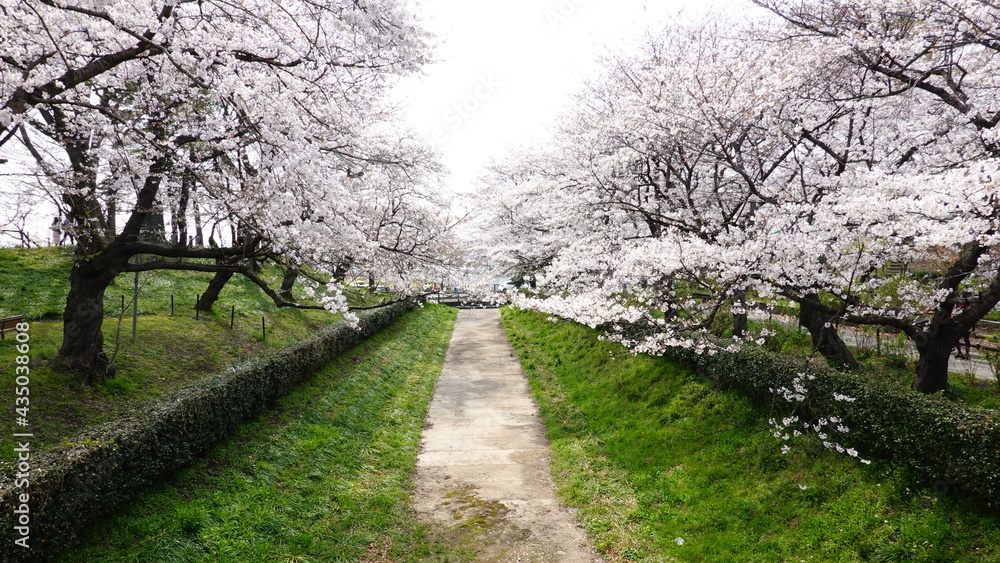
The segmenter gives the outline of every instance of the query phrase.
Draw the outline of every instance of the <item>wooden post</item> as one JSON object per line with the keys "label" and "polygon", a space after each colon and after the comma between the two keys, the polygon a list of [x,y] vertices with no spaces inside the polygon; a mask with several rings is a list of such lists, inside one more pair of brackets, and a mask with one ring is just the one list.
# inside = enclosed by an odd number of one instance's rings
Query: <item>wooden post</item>
{"label": "wooden post", "polygon": [[174,314],[174,294],[170,294],[170,315],[173,316]]}
{"label": "wooden post", "polygon": [[266,325],[265,316],[262,315],[261,319],[262,321],[262,342],[266,342]]}
{"label": "wooden post", "polygon": [[235,305],[232,305],[231,308],[231,316],[230,329],[233,329],[234,327]]}
{"label": "wooden post", "polygon": [[135,340],[137,331],[137,314],[139,290],[139,272],[135,272],[134,281],[133,309],[132,330],[132,339]]}
{"label": "wooden post", "polygon": [[201,294],[198,294],[196,298],[195,311],[196,309],[196,320],[199,319],[200,313],[198,306],[199,301],[200,303]]}

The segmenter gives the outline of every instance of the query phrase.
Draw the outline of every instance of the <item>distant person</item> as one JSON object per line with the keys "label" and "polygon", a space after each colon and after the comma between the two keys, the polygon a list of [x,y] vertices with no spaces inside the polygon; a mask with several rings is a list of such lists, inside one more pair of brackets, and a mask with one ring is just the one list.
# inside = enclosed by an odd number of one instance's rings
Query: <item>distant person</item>
{"label": "distant person", "polygon": [[58,217],[54,217],[50,229],[52,231],[51,236],[51,246],[60,246],[62,239],[62,231],[60,222]]}
{"label": "distant person", "polygon": [[[957,359],[970,359],[971,345],[971,335],[975,328],[974,326],[964,334],[956,344],[952,351],[955,351]],[[950,318],[953,319],[966,311],[971,305],[970,298],[972,293],[965,291],[956,303]],[[914,326],[925,327],[929,325],[930,321],[925,319],[921,319],[914,322]],[[935,311],[928,306],[921,313],[921,315],[931,314]],[[962,342],[965,342],[965,354],[962,353]]]}
{"label": "distant person", "polygon": [[[962,336],[960,341],[956,343],[955,350],[957,359],[970,359],[971,345],[971,336],[974,326]],[[967,291],[962,293],[960,300],[955,305],[952,317],[953,318],[962,314],[969,309],[971,302],[971,293]],[[965,354],[963,355],[961,350],[963,340],[965,344]]]}
{"label": "distant person", "polygon": [[73,228],[72,224],[68,218],[62,222],[62,237],[60,240],[60,245],[68,241],[68,244],[72,245],[75,244],[75,237],[73,233]]}

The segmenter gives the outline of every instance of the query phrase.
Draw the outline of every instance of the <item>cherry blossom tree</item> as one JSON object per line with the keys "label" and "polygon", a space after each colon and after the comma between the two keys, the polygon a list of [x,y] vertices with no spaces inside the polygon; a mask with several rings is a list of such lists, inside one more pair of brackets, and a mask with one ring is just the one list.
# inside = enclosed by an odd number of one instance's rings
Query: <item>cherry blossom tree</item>
{"label": "cherry blossom tree", "polygon": [[545,151],[522,151],[492,165],[480,182],[484,198],[477,210],[479,238],[484,241],[482,253],[493,262],[519,287],[536,288],[538,280],[569,243],[585,236],[585,232],[595,230],[590,224],[592,213],[588,213],[588,204],[581,193],[573,189],[577,182],[566,172],[574,169],[563,166],[559,150]]}
{"label": "cherry blossom tree", "polygon": [[[379,246],[359,224],[358,178],[422,174],[428,154],[411,143],[398,143],[393,109],[382,100],[396,77],[414,71],[424,62],[425,36],[400,1],[192,2],[71,2],[3,0],[0,9],[0,148],[18,138],[50,178],[78,235],[77,256],[67,300],[61,356],[66,365],[97,380],[114,372],[102,350],[103,290],[119,273],[167,268],[240,273],[260,284],[280,305],[298,305],[282,298],[246,266],[244,260],[279,254],[298,264],[325,265],[333,255],[367,259]],[[142,235],[163,209],[182,209],[194,189],[202,204],[218,209],[240,228],[230,246],[199,247]],[[38,138],[59,149],[59,158],[43,156]],[[115,222],[116,212],[131,206],[124,223]],[[343,299],[329,299],[333,309],[343,308]],[[154,258],[138,264],[131,259],[138,255]]]}
{"label": "cherry blossom tree", "polygon": [[[722,309],[742,313],[744,295],[791,299],[801,304],[800,322],[810,330],[816,348],[834,364],[851,370],[857,363],[834,329],[839,322],[892,326],[913,339],[920,354],[914,387],[926,393],[945,389],[950,348],[1000,300],[996,258],[998,205],[994,135],[996,120],[995,49],[996,10],[984,2],[870,2],[761,2],[784,19],[743,28],[713,24],[671,29],[651,37],[644,53],[616,60],[606,78],[582,96],[558,147],[547,189],[573,193],[580,203],[576,216],[596,217],[585,229],[559,241],[545,270],[543,295],[522,304],[611,329],[619,339],[641,351],[659,352],[668,346],[712,347],[704,337],[715,328]],[[933,275],[919,279],[887,270],[886,264],[925,261],[934,254],[951,260]],[[542,215],[556,196],[544,192],[535,211],[521,212],[523,218]],[[927,309],[935,311],[929,322],[919,317]]]}
{"label": "cherry blossom tree", "polygon": [[[841,282],[839,311],[852,320],[897,327],[915,341],[919,354],[915,388],[928,393],[947,388],[947,367],[951,349],[1000,299],[1000,280],[997,276],[997,223],[1000,213],[996,187],[997,129],[1000,117],[996,71],[998,48],[998,7],[987,1],[838,1],[790,2],[762,0],[756,3],[773,11],[796,28],[795,36],[807,35],[815,48],[832,54],[836,61],[863,79],[854,81],[861,86],[841,97],[842,102],[885,110],[886,103],[903,107],[906,114],[895,131],[896,152],[891,159],[865,163],[838,206],[844,210],[848,193],[856,195],[855,206],[878,191],[886,205],[880,214],[873,209],[857,210],[845,225],[868,232],[866,252],[852,252],[860,259],[873,255],[914,259],[941,250],[950,258],[935,280],[921,284],[907,283],[903,295],[911,306],[889,312]],[[933,308],[934,313],[925,328],[914,322],[914,312],[921,306]],[[876,287],[875,280],[862,277],[852,280]],[[873,291],[884,300],[886,291]]]}
{"label": "cherry blossom tree", "polygon": [[[808,134],[829,129],[836,116],[790,127],[786,114],[802,111],[803,101],[792,95],[797,85],[779,81],[777,70],[790,67],[788,50],[739,36],[734,28],[713,23],[687,28],[675,28],[651,39],[641,55],[611,60],[609,75],[589,88],[577,101],[578,110],[565,121],[560,155],[549,160],[561,163],[562,190],[576,192],[586,215],[599,219],[590,237],[574,236],[548,269],[547,282],[588,295],[581,306],[593,311],[595,300],[618,301],[622,296],[656,315],[644,320],[650,342],[632,342],[643,349],[654,350],[680,333],[702,332],[715,326],[723,309],[734,313],[733,333],[742,337],[746,324],[746,296],[758,256],[744,245],[756,234],[755,217],[761,208],[782,201],[802,201],[815,196],[813,190],[788,188],[788,182],[802,174],[804,154],[812,145]],[[818,324],[825,341],[834,341],[846,350],[835,331]],[[719,262],[728,251],[732,263]],[[829,165],[822,154],[816,166]],[[635,336],[634,319],[627,330]]]}

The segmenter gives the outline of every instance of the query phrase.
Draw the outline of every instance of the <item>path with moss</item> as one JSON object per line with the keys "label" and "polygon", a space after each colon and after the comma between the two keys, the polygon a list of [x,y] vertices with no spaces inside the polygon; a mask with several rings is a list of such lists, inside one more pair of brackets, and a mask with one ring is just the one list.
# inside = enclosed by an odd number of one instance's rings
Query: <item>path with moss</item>
{"label": "path with moss", "polygon": [[503,328],[499,313],[495,308],[460,311],[430,407],[417,464],[415,510],[435,539],[463,549],[477,561],[514,562],[590,562],[601,561],[587,545],[587,538],[571,512],[557,500],[549,469],[549,446],[529,386]]}

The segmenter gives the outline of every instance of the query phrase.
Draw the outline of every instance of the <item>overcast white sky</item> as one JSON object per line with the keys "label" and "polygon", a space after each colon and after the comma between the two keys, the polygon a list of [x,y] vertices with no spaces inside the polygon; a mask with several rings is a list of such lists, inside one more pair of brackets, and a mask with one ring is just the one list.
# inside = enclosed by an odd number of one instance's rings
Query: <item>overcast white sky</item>
{"label": "overcast white sky", "polygon": [[467,191],[488,159],[502,157],[508,147],[545,134],[557,114],[565,108],[585,77],[600,71],[597,59],[609,51],[628,47],[630,42],[641,38],[645,29],[679,17],[702,17],[707,10],[725,11],[738,17],[757,9],[747,0],[410,0],[414,10],[422,17],[426,26],[437,35],[436,63],[428,66],[423,75],[405,80],[398,89],[411,124],[417,133],[431,139],[442,153],[442,159],[451,172],[445,183],[453,191]]}

